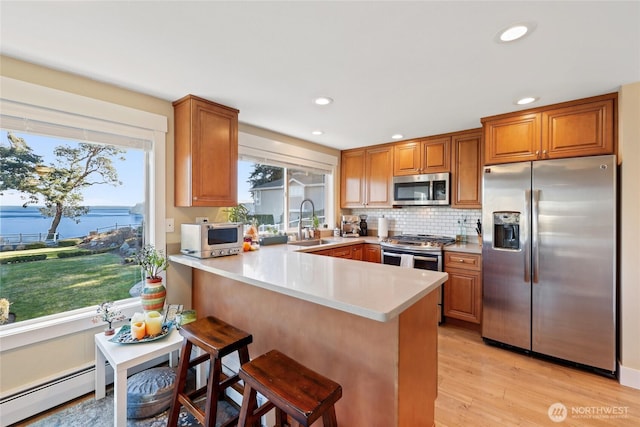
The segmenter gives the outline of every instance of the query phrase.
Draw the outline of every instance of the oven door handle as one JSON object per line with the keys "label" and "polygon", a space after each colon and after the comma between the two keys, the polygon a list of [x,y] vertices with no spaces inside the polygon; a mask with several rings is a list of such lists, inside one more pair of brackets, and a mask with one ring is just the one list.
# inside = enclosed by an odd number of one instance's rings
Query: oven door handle
{"label": "oven door handle", "polygon": [[[431,257],[415,256],[414,254],[414,260],[424,261],[431,262],[438,262],[438,258]],[[394,257],[401,258],[401,254],[392,253],[383,251],[382,254],[384,256],[389,256]]]}
{"label": "oven door handle", "polygon": [[438,262],[438,258],[429,257],[415,256],[414,257],[415,260],[433,262]]}

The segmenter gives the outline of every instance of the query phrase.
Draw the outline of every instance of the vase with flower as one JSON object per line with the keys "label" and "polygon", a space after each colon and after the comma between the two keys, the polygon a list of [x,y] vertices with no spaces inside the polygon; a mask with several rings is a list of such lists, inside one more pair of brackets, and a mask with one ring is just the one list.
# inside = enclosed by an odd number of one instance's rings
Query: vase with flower
{"label": "vase with flower", "polygon": [[158,311],[162,313],[166,297],[166,288],[163,286],[161,273],[168,268],[168,259],[163,250],[159,250],[151,245],[146,245],[137,253],[136,258],[138,263],[142,268],[145,278],[145,285],[141,294],[141,304],[144,311]]}
{"label": "vase with flower", "polygon": [[93,317],[93,322],[96,323],[100,321],[106,322],[108,325],[106,330],[105,328],[105,335],[113,335],[115,331],[113,327],[113,322],[123,320],[125,319],[125,317],[113,302],[102,302],[98,307],[96,311],[98,313]]}

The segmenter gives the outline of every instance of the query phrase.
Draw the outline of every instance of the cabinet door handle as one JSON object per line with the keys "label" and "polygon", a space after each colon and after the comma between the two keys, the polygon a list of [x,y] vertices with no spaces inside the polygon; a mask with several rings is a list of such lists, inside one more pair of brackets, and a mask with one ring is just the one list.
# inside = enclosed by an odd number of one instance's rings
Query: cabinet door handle
{"label": "cabinet door handle", "polygon": [[539,157],[539,150],[536,150],[535,155]]}
{"label": "cabinet door handle", "polygon": [[459,259],[458,262],[464,263],[466,261],[463,259]]}

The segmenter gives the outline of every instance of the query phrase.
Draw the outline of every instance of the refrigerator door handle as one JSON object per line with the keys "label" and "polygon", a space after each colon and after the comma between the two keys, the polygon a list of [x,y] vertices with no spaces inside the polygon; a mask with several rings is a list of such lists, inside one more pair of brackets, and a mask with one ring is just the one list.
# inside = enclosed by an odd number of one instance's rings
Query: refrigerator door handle
{"label": "refrigerator door handle", "polygon": [[539,243],[538,228],[539,206],[540,190],[533,190],[532,207],[532,245],[533,283],[538,283],[539,269]]}
{"label": "refrigerator door handle", "polygon": [[[530,265],[531,261],[530,254],[530,242],[531,230],[526,230],[526,238],[524,244],[524,279],[525,283],[529,283],[531,274],[530,271]],[[527,217],[531,211],[531,190],[525,190],[525,213],[523,223],[528,227],[530,223]]]}

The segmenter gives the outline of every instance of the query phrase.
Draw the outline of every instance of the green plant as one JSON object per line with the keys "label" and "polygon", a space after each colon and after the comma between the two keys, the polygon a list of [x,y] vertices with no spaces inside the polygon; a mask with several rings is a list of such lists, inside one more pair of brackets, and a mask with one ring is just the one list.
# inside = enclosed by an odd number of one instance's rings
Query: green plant
{"label": "green plant", "polygon": [[42,242],[32,242],[34,243],[29,243],[25,245],[25,249],[27,250],[36,249],[42,249],[47,247],[46,243]]}
{"label": "green plant", "polygon": [[80,240],[82,239],[64,239],[66,240],[62,240],[58,241],[57,245],[60,247],[68,247],[75,246],[82,241]]}
{"label": "green plant", "polygon": [[249,223],[249,210],[244,205],[240,204],[236,206],[226,209],[225,211],[228,215],[228,221],[233,222],[245,224]]}
{"label": "green plant", "polygon": [[163,250],[158,250],[151,245],[145,245],[136,255],[137,263],[142,267],[146,278],[155,279],[161,278],[160,273],[168,268],[168,259]]}
{"label": "green plant", "polygon": [[319,229],[319,219],[318,217],[314,215],[312,221],[314,230],[315,229]]}
{"label": "green plant", "polygon": [[90,255],[93,253],[92,252],[88,250],[78,249],[79,250],[75,250],[66,252],[62,252],[58,254],[58,258],[66,258],[82,256]]}
{"label": "green plant", "polygon": [[47,254],[32,254],[30,255],[23,255],[10,257],[6,257],[0,258],[0,264],[7,264],[20,263],[47,260]]}

